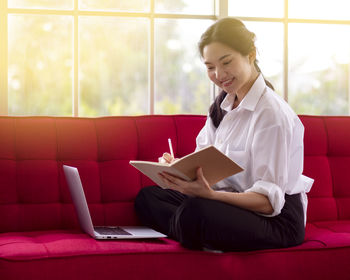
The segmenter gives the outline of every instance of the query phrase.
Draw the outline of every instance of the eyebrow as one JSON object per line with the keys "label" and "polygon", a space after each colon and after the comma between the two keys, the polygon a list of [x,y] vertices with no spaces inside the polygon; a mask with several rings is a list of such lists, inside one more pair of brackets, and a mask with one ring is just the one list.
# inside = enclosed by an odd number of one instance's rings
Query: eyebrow
{"label": "eyebrow", "polygon": [[[223,56],[219,58],[219,61],[221,61],[227,57],[232,55],[230,54],[225,54],[227,55],[223,55]],[[211,62],[204,62],[204,64],[211,64]]]}

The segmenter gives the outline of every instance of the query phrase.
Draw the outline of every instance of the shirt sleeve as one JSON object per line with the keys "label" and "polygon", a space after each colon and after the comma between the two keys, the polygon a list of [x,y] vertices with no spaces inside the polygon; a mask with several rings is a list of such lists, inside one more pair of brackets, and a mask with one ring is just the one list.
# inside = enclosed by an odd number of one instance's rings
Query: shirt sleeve
{"label": "shirt sleeve", "polygon": [[216,129],[209,115],[208,115],[204,126],[199,133],[196,139],[196,147],[195,151],[197,151],[203,148],[214,144],[215,138],[215,133]]}
{"label": "shirt sleeve", "polygon": [[292,128],[288,125],[284,125],[279,122],[276,123],[278,124],[268,125],[258,128],[254,136],[251,149],[252,163],[252,173],[254,184],[244,192],[256,192],[267,196],[273,209],[273,214],[263,216],[275,216],[280,214],[285,202],[285,198],[286,186],[288,182],[289,158],[292,133]]}

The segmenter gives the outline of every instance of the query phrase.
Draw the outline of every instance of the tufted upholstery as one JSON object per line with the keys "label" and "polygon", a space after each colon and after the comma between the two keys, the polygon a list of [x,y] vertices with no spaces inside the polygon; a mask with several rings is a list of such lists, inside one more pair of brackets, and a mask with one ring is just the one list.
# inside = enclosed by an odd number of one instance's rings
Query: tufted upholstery
{"label": "tufted upholstery", "polygon": [[322,117],[304,116],[301,118],[305,128],[305,134],[304,141],[305,149],[304,174],[316,179],[312,188],[309,194],[308,221],[310,222],[336,220],[350,220],[350,189],[349,185],[350,179],[350,117]]}
{"label": "tufted upholstery", "polygon": [[78,227],[62,168],[62,164],[77,166],[80,172],[93,220],[96,225],[116,224],[133,225],[138,223],[133,210],[133,200],[142,186],[152,184],[150,180],[128,164],[131,159],[154,160],[168,149],[167,138],[172,137],[175,153],[180,157],[194,150],[195,144],[193,139],[203,124],[204,116],[191,116],[191,124],[182,116],[172,117],[148,116],[136,118],[128,117],[84,118],[17,117],[0,117],[0,232],[77,228]]}
{"label": "tufted upholstery", "polygon": [[195,149],[195,138],[205,121],[205,116],[185,115],[167,116],[112,117],[92,118],[41,117],[0,117],[0,279],[101,279],[105,277],[118,280],[122,275],[128,279],[213,279],[331,279],[349,279],[350,271],[350,162],[350,117],[300,116],[305,128],[305,151],[304,174],[316,180],[309,194],[308,222],[306,228],[305,242],[299,246],[285,249],[217,254],[186,250],[170,239],[143,241],[95,241],[80,231],[62,170],[62,164],[78,166],[94,225],[134,225],[139,223],[133,208],[133,201],[140,188],[153,183],[129,165],[129,160],[156,160],[163,152],[168,150],[167,138],[171,137],[176,157],[182,157]]}

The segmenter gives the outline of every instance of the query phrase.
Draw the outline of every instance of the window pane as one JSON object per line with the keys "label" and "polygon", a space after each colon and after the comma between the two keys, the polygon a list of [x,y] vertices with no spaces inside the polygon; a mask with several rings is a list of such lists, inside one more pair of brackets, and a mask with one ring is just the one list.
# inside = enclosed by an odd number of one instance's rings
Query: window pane
{"label": "window pane", "polygon": [[289,101],[298,114],[314,114],[337,115],[348,114],[349,108],[348,98],[349,90],[348,84],[349,76],[350,50],[350,26],[334,25],[298,24],[290,24],[289,32],[290,36],[289,41]]}
{"label": "window pane", "polygon": [[81,9],[94,10],[102,10],[125,11],[131,11],[142,12],[149,11],[150,9],[150,0],[119,0],[115,1],[105,0],[79,0],[79,8]]}
{"label": "window pane", "polygon": [[256,37],[256,41],[257,53],[258,64],[265,78],[274,86],[275,90],[279,95],[283,96],[283,28],[283,23],[254,22],[243,22],[249,30],[255,33]]}
{"label": "window pane", "polygon": [[8,76],[9,84],[9,115],[72,115],[72,17],[64,16],[18,15],[9,15],[9,55]]}
{"label": "window pane", "polygon": [[228,15],[231,16],[262,17],[284,17],[284,0],[243,0],[245,1],[239,0],[228,0]]}
{"label": "window pane", "polygon": [[144,19],[116,18],[112,17],[81,17],[79,23],[79,63],[80,71],[79,75],[80,85],[80,96],[79,115],[86,116],[143,114],[148,113],[148,20]]}
{"label": "window pane", "polygon": [[188,113],[193,113],[206,114],[210,101],[210,83],[206,73],[206,68],[200,58],[197,44],[201,35],[212,22],[205,20],[176,20],[158,19],[155,24],[156,68],[156,81],[155,112],[159,114]]}
{"label": "window pane", "polygon": [[321,0],[293,0],[289,2],[289,16],[293,18],[319,19],[334,19],[336,20],[343,19],[350,20],[350,0],[335,0],[329,1]]}
{"label": "window pane", "polygon": [[216,0],[204,0],[200,1],[186,0],[179,1],[169,0],[155,0],[155,11],[159,13],[172,13],[191,14],[195,14],[206,15],[204,14],[213,15],[214,13],[214,1]]}
{"label": "window pane", "polygon": [[8,0],[8,4],[9,8],[33,8],[54,9],[73,9],[73,1],[75,0],[62,0],[58,1],[54,0]]}

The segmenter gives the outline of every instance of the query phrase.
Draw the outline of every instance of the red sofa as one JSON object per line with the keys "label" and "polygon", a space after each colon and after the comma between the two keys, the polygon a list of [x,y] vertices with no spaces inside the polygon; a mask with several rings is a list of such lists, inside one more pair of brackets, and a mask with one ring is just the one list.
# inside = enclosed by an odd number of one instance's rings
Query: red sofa
{"label": "red sofa", "polygon": [[216,253],[186,250],[176,242],[169,239],[128,241],[96,241],[80,231],[62,169],[62,164],[69,164],[79,168],[93,220],[95,225],[135,225],[139,223],[133,208],[133,201],[140,188],[153,183],[128,164],[130,159],[156,160],[168,147],[167,138],[172,138],[176,156],[181,157],[194,150],[196,136],[205,121],[205,116],[176,115],[170,116],[110,117],[96,118],[34,117],[0,117],[0,280],[44,279],[197,279],[350,279],[350,117],[300,116],[305,128],[305,161],[304,174],[315,179],[309,198],[308,218],[305,241],[302,245],[292,248],[244,252]]}

